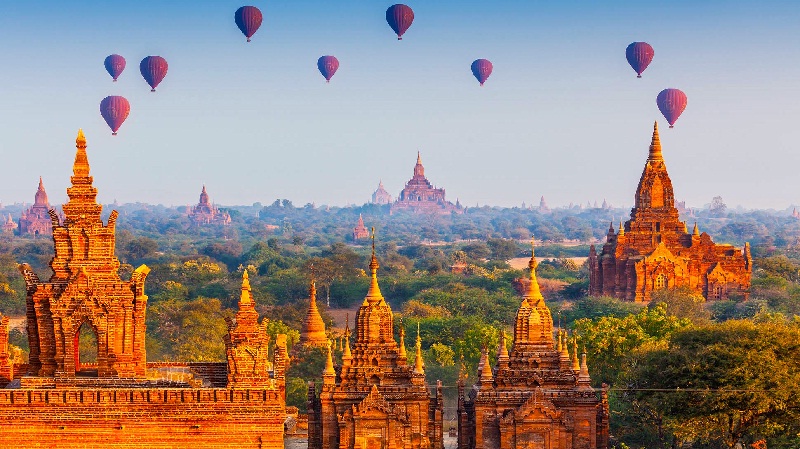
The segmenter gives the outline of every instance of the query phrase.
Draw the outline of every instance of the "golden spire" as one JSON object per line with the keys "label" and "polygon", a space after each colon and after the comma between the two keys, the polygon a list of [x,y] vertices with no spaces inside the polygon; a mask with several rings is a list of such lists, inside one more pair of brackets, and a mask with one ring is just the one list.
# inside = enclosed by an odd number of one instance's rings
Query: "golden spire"
{"label": "golden spire", "polygon": [[328,339],[327,344],[327,351],[326,366],[323,372],[324,383],[326,384],[333,383],[333,379],[335,376],[335,371],[333,363],[331,343]]}
{"label": "golden spire", "polygon": [[344,346],[342,358],[343,361],[343,365],[349,365],[352,357],[350,346],[350,340],[351,332],[349,326],[349,313],[346,319],[347,320],[344,335],[343,347]]}
{"label": "golden spire", "polygon": [[317,294],[314,277],[313,264],[311,270],[311,280],[309,286],[309,307],[304,321],[302,325],[301,334],[301,342],[307,345],[318,346],[322,346],[327,340],[325,324],[318,309],[316,298]]}
{"label": "golden spire", "polygon": [[424,365],[422,355],[421,343],[420,330],[420,326],[418,321],[418,329],[416,341],[416,353],[414,373],[419,374],[424,374]]}
{"label": "golden spire", "polygon": [[498,353],[498,361],[507,361],[509,357],[508,351],[506,345],[506,341],[505,332],[501,329],[500,336],[499,346]]}
{"label": "golden spire", "polygon": [[581,356],[580,368],[578,380],[580,383],[589,384],[591,379],[588,370],[587,358],[587,354],[583,353]]}
{"label": "golden spire", "polygon": [[580,371],[580,365],[578,353],[577,336],[574,336],[573,341],[572,367],[573,370],[577,372]]}
{"label": "golden spire", "polygon": [[418,152],[417,165],[422,165],[421,157],[420,152],[419,150]]}
{"label": "golden spire", "polygon": [[687,225],[685,220],[683,223],[683,230],[684,234],[688,234],[688,230]]}
{"label": "golden spire", "polygon": [[621,237],[625,235],[625,230],[622,222],[620,220],[619,229],[619,237]]}
{"label": "golden spire", "polygon": [[371,305],[384,302],[384,299],[381,293],[378,283],[377,272],[379,265],[375,253],[375,230],[373,226],[371,230],[372,248],[372,254],[369,266],[371,278],[369,290],[366,297],[363,305]]}
{"label": "golden spire", "polygon": [[482,354],[480,363],[481,365],[480,379],[480,383],[491,383],[493,380],[493,375],[492,368],[489,362],[488,356],[488,352],[485,346],[482,352]]}
{"label": "golden spire", "polygon": [[535,242],[534,238],[531,238],[532,255],[528,265],[530,272],[530,282],[528,290],[524,296],[523,305],[531,304],[531,306],[535,306],[539,301],[544,299],[540,291],[538,282],[536,276],[536,272],[537,263],[535,259]]}
{"label": "golden spire", "polygon": [[251,287],[249,281],[249,277],[247,269],[244,269],[242,277],[242,281],[240,301],[240,306],[244,304],[251,304],[253,300],[252,299]]}
{"label": "golden spire", "polygon": [[693,232],[693,236],[700,236],[699,228],[698,227],[697,222],[695,222],[694,225]]}
{"label": "golden spire", "polygon": [[400,331],[399,356],[399,357],[403,358],[407,358],[407,352],[406,350],[404,336],[405,338],[405,330],[401,323]]}
{"label": "golden spire", "polygon": [[562,352],[562,345],[561,330],[558,331],[557,340],[557,345],[556,349],[559,354],[563,353]]}
{"label": "golden spire", "polygon": [[81,128],[79,130],[76,140],[76,146],[77,150],[73,168],[73,173],[75,177],[88,177],[90,169],[86,152],[86,139]]}
{"label": "golden spire", "polygon": [[663,161],[662,150],[658,131],[657,120],[654,124],[654,129],[651,144],[649,148],[649,154],[648,161]]}

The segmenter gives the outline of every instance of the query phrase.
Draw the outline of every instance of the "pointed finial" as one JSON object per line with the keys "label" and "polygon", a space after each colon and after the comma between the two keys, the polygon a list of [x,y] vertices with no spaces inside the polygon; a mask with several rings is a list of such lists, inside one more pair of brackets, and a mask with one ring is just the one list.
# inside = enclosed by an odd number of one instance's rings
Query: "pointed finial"
{"label": "pointed finial", "polygon": [[688,229],[686,221],[683,221],[683,232],[684,234],[688,234]]}
{"label": "pointed finial", "polygon": [[698,227],[697,222],[695,222],[694,225],[693,232],[693,236],[700,236],[699,228]]}
{"label": "pointed finial", "polygon": [[422,165],[420,151],[418,151],[418,155],[417,162],[418,165]]}
{"label": "pointed finial", "polygon": [[417,374],[424,374],[424,365],[422,355],[421,343],[420,330],[420,325],[418,321],[418,328],[416,342],[416,355],[414,372]]}
{"label": "pointed finial", "polygon": [[614,234],[615,232],[613,225],[613,221],[611,221],[610,224],[608,232],[610,234]]}
{"label": "pointed finial", "polygon": [[574,336],[573,341],[572,367],[573,371],[579,372],[580,370],[580,366],[578,353],[577,336]]}
{"label": "pointed finial", "polygon": [[324,383],[332,383],[332,380],[330,381],[327,379],[335,376],[335,371],[333,363],[332,352],[332,344],[330,340],[327,340],[327,352],[326,365],[324,371],[323,370]]}
{"label": "pointed finial", "polygon": [[536,276],[536,271],[537,263],[535,257],[535,240],[532,236],[531,241],[532,256],[528,264],[530,271],[529,277],[530,281],[528,290],[524,296],[523,304],[527,303],[534,306],[540,300],[544,299],[540,291],[539,285]]}
{"label": "pointed finial", "polygon": [[622,222],[620,220],[619,227],[619,236],[621,237],[625,235],[625,230]]}
{"label": "pointed finial", "polygon": [[43,191],[44,189],[42,176],[40,176],[38,190]]}
{"label": "pointed finial", "polygon": [[581,356],[579,379],[578,377],[579,382],[588,384],[590,382],[590,378],[588,370],[587,358],[587,354],[584,352]]}
{"label": "pointed finial", "polygon": [[73,175],[76,177],[88,177],[90,169],[86,152],[86,140],[81,128],[79,130],[76,140],[76,147],[77,149],[73,167]]}
{"label": "pointed finial", "polygon": [[252,302],[252,298],[251,287],[249,281],[249,277],[247,269],[243,270],[241,290],[240,304],[248,304]]}
{"label": "pointed finial", "polygon": [[480,364],[481,364],[481,370],[479,379],[481,383],[491,383],[493,380],[493,375],[492,368],[489,362],[488,356],[488,352],[485,345],[482,352]]}
{"label": "pointed finial", "polygon": [[507,361],[509,356],[508,351],[506,345],[506,340],[505,331],[501,330],[500,334],[500,338],[498,354],[498,361]]}
{"label": "pointed finial", "polygon": [[370,304],[383,302],[384,300],[378,284],[377,273],[379,266],[376,256],[375,243],[375,228],[371,227],[372,253],[369,266],[371,277],[369,290],[362,305],[366,305]]}
{"label": "pointed finial", "polygon": [[658,129],[657,120],[654,123],[654,129],[652,137],[651,144],[649,150],[649,156],[648,160],[655,161],[663,161],[662,151]]}
{"label": "pointed finial", "polygon": [[404,339],[405,335],[405,331],[404,327],[401,322],[400,329],[400,335],[399,352],[399,356],[402,358],[407,358],[407,354],[405,346],[405,341]]}
{"label": "pointed finial", "polygon": [[78,134],[76,138],[76,145],[79,147],[83,146],[84,148],[86,145],[86,139],[84,134],[81,127],[81,129],[79,129]]}

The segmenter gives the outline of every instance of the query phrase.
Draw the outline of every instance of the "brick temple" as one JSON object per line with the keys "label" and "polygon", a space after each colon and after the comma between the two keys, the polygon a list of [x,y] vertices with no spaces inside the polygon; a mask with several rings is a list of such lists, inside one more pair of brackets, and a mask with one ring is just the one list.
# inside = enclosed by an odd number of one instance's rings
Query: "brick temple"
{"label": "brick temple", "polygon": [[685,222],[681,222],[675,203],[672,183],[666,169],[656,122],[654,129],[648,157],[636,191],[634,207],[631,211],[631,217],[615,232],[612,222],[599,256],[592,245],[589,252],[590,294],[596,296],[605,295],[631,301],[649,301],[654,290],[686,286],[710,300],[747,298],[751,279],[752,259],[748,242],[742,250],[727,244],[715,244],[707,233],[700,233],[696,223],[691,233]]}
{"label": "brick temple", "polygon": [[442,417],[443,401],[441,385],[437,385],[436,393],[432,396],[426,383],[420,338],[418,334],[414,363],[408,362],[402,330],[399,343],[395,340],[392,310],[381,293],[377,279],[378,262],[375,256],[373,234],[373,251],[370,264],[371,282],[368,292],[356,316],[356,339],[351,351],[349,338],[345,341],[341,365],[334,366],[330,344],[328,344],[328,358],[319,395],[314,384],[310,384],[308,405],[309,423],[308,449],[414,448],[423,449],[443,449]]}
{"label": "brick temple", "polygon": [[394,213],[400,211],[407,211],[417,213],[436,213],[441,214],[460,213],[464,213],[464,209],[459,203],[453,204],[445,199],[445,189],[434,187],[431,183],[425,176],[425,171],[418,151],[418,156],[414,171],[412,178],[408,181],[395,202],[391,206],[390,213]]}
{"label": "brick temple", "polygon": [[[226,342],[227,363],[146,363],[145,318],[148,298],[144,288],[149,269],[144,264],[135,270],[128,281],[118,275],[120,263],[115,254],[115,227],[118,214],[113,210],[105,224],[101,217],[102,207],[97,201],[82,131],[75,140],[77,148],[63,221],[53,210],[49,210],[55,251],[51,264],[53,275],[44,282],[25,263],[20,266],[27,286],[26,313],[30,352],[28,365],[9,366],[7,319],[0,319],[0,380],[0,416],[0,442],[13,442],[13,447],[56,447],[63,449],[94,447],[115,448],[166,448],[202,446],[209,449],[282,447],[285,412],[286,337],[281,335],[274,341],[275,352],[270,358],[265,319],[260,325],[245,271],[237,316],[229,321]],[[97,339],[97,362],[82,361],[78,351],[81,328],[87,326]]]}
{"label": "brick temple", "polygon": [[40,177],[34,203],[30,208],[22,212],[19,221],[19,231],[20,235],[51,235],[52,231],[52,222],[50,216],[50,207],[47,194],[44,187],[42,178]]}
{"label": "brick temple", "polygon": [[328,341],[325,324],[317,306],[316,289],[315,283],[312,279],[309,289],[309,307],[301,329],[299,342],[303,346],[308,346],[324,348],[327,347]]}
{"label": "brick temple", "polygon": [[353,229],[352,236],[355,241],[364,239],[369,238],[369,231],[364,223],[362,214],[360,214],[358,221],[356,225]]}
{"label": "brick temple", "polygon": [[392,200],[392,196],[386,190],[381,180],[378,187],[374,193],[372,194],[371,201],[372,204],[391,204]]}
{"label": "brick temple", "polygon": [[215,205],[211,203],[208,193],[207,193],[205,185],[203,185],[198,204],[194,207],[188,208],[188,216],[191,222],[196,225],[205,225],[209,224],[220,225],[229,225],[231,222],[231,218],[228,212],[219,210]]}
{"label": "brick temple", "polygon": [[540,291],[535,272],[536,261],[533,253],[529,263],[530,282],[516,316],[512,349],[509,354],[502,333],[495,368],[489,364],[487,350],[484,349],[478,368],[477,381],[469,392],[465,391],[463,377],[459,382],[458,417],[458,449],[504,449],[527,448],[556,449],[607,449],[609,436],[609,410],[607,390],[598,391],[592,388],[585,354],[578,358],[577,343],[573,340],[573,349],[570,355],[566,334],[560,331],[554,340],[553,318]]}

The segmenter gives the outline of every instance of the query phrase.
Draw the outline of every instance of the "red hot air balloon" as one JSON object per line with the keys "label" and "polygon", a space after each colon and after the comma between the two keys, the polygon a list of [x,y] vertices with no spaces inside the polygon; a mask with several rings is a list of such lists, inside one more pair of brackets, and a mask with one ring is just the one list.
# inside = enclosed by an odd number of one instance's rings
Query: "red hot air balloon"
{"label": "red hot air balloon", "polygon": [[168,63],[163,57],[157,56],[148,56],[141,61],[140,66],[140,71],[144,79],[151,87],[151,91],[154,92],[156,88],[164,78],[166,76],[168,69]]}
{"label": "red hot air balloon", "polygon": [[126,62],[125,58],[117,54],[113,54],[106,57],[104,61],[104,65],[107,71],[112,77],[114,82],[116,82],[118,78],[126,67]]}
{"label": "red hot air balloon", "polygon": [[626,58],[630,65],[637,73],[637,77],[641,79],[641,74],[648,66],[651,62],[654,56],[654,50],[647,42],[632,42],[626,49]]}
{"label": "red hot air balloon", "polygon": [[489,60],[485,59],[477,59],[472,63],[471,68],[472,72],[475,77],[479,82],[482,87],[485,82],[491,74],[493,69],[493,65]]}
{"label": "red hot air balloon", "polygon": [[672,129],[674,124],[685,109],[686,108],[688,99],[684,92],[678,89],[673,88],[669,88],[660,92],[657,97],[657,103],[658,107],[670,125]]}
{"label": "red hot air balloon", "polygon": [[403,4],[396,4],[389,7],[386,12],[386,19],[389,25],[398,36],[398,40],[402,40],[402,36],[411,25],[414,19],[414,14],[411,8]]}
{"label": "red hot air balloon", "polygon": [[333,56],[327,55],[329,56],[323,56],[318,59],[317,65],[320,72],[326,79],[328,83],[339,68],[339,62],[337,58]]}
{"label": "red hot air balloon", "polygon": [[246,37],[248,42],[250,42],[252,37],[261,26],[263,17],[261,12],[256,6],[242,6],[235,13],[235,23]]}
{"label": "red hot air balloon", "polygon": [[130,111],[130,105],[127,99],[121,96],[108,96],[101,101],[100,106],[100,113],[112,131],[112,135],[117,135],[117,132],[120,127],[127,118]]}

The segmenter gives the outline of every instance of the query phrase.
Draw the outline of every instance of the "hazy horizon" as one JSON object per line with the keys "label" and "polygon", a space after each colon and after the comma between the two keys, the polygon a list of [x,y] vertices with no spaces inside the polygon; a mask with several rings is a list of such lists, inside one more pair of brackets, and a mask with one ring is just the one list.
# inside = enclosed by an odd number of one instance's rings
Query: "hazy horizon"
{"label": "hazy horizon", "polygon": [[[654,119],[659,122],[665,159],[678,199],[696,208],[721,195],[729,207],[783,210],[796,202],[798,155],[794,148],[794,118],[800,110],[800,65],[795,62],[800,54],[800,6],[792,2],[673,2],[657,5],[641,2],[539,4],[527,1],[406,3],[415,10],[415,22],[399,43],[383,19],[386,5],[372,1],[253,3],[264,11],[264,23],[249,45],[234,24],[233,13],[242,3],[229,1],[144,1],[128,4],[89,1],[74,5],[42,0],[2,6],[0,17],[3,60],[13,62],[1,73],[3,110],[0,114],[1,151],[12,163],[0,186],[2,203],[31,202],[41,175],[52,204],[65,202],[78,127],[87,134],[89,159],[101,203],[195,204],[203,183],[216,204],[269,204],[277,198],[288,198],[296,204],[363,205],[381,181],[394,197],[411,176],[418,149],[430,181],[467,206],[536,204],[543,194],[551,207],[606,200],[613,205],[631,204],[646,156]],[[669,86],[687,92],[689,106],[671,131],[655,106],[656,93]],[[101,98],[121,94],[130,100],[133,111],[114,138],[97,111]],[[170,62],[169,74],[154,94],[137,73],[140,59],[159,54]],[[625,46],[640,39],[654,45],[656,58],[639,80],[624,59]],[[336,55],[342,66],[328,85],[316,70],[316,59],[325,54]],[[127,58],[127,68],[116,84],[104,70],[102,59],[114,52]],[[475,58],[491,59],[495,72],[481,88],[468,69]]]}

